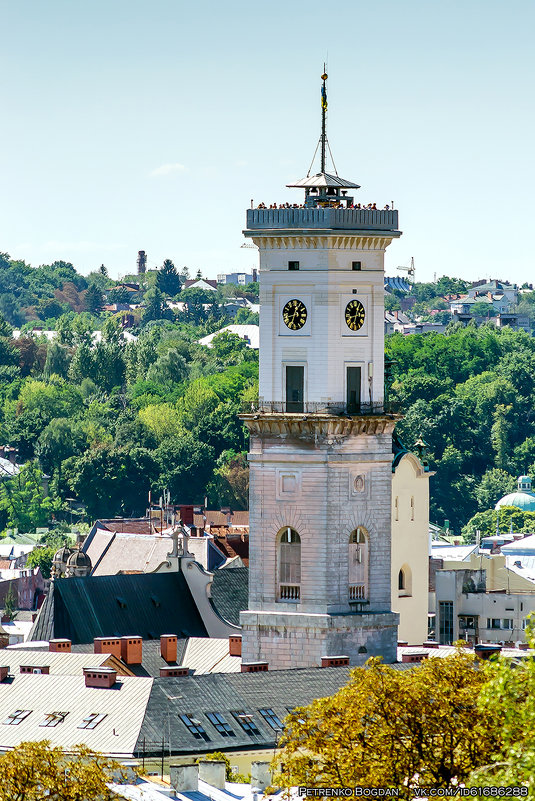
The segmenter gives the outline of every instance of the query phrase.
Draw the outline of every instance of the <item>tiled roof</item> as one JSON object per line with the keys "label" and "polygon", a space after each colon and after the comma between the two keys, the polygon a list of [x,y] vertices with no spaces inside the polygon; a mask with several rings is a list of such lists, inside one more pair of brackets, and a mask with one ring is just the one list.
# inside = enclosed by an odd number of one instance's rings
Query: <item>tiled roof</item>
{"label": "tiled roof", "polygon": [[74,577],[54,580],[30,635],[29,640],[48,640],[59,637],[66,637],[74,643],[92,642],[95,637],[136,635],[146,639],[155,639],[166,633],[175,633],[180,637],[208,635],[184,577],[181,573],[164,574],[143,574],[85,577]]}
{"label": "tiled roof", "polygon": [[246,610],[248,606],[248,568],[244,567],[232,568],[220,568],[213,572],[214,577],[211,587],[211,596],[213,605],[218,613],[227,621],[235,625],[240,625],[239,616],[240,611]]}
{"label": "tiled roof", "polygon": [[214,535],[214,543],[221,552],[228,558],[233,558],[238,555],[242,560],[245,567],[248,567],[249,561],[249,536],[245,534],[241,535],[237,534],[226,534],[223,536]]}
{"label": "tiled roof", "polygon": [[239,510],[228,513],[217,510],[205,510],[202,514],[194,513],[194,525],[199,528],[211,525],[218,526],[227,526],[230,514],[230,526],[249,526],[249,510]]}
{"label": "tiled roof", "polygon": [[[143,748],[144,738],[146,752],[161,750],[162,736],[166,738],[166,750],[170,731],[170,747],[173,754],[274,747],[277,734],[259,713],[260,708],[272,709],[282,722],[289,709],[308,704],[314,699],[331,695],[348,681],[349,667],[331,668],[315,668],[253,673],[212,674],[188,677],[155,679],[137,745],[138,755]],[[202,724],[209,740],[195,739],[180,718],[180,714],[191,715]],[[210,712],[221,713],[235,735],[223,737],[205,716]],[[259,735],[248,735],[231,713],[241,711],[251,716]]]}
{"label": "tiled roof", "polygon": [[[153,681],[149,678],[123,677],[110,689],[86,687],[83,676],[16,674],[14,678],[0,683],[0,751],[13,748],[25,741],[50,740],[52,746],[59,746],[69,751],[76,745],[82,743],[93,749],[118,758],[131,756],[140,731]],[[25,710],[31,713],[17,725],[1,725],[15,710]],[[63,721],[52,727],[41,726],[46,716],[56,712],[68,713]],[[79,728],[85,717],[92,714],[104,715],[102,721],[93,729]]]}

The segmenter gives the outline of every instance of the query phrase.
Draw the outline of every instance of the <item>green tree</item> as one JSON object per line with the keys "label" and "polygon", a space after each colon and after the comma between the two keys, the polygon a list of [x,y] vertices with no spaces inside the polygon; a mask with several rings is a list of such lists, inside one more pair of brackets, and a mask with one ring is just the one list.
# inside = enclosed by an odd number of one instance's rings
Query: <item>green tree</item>
{"label": "green tree", "polygon": [[145,325],[151,321],[168,320],[172,320],[174,317],[172,310],[167,307],[165,297],[158,287],[152,287],[145,293],[144,300],[145,306],[142,317],[142,324]]}
{"label": "green tree", "polygon": [[63,346],[56,342],[51,342],[47,348],[47,353],[43,373],[45,378],[48,379],[54,374],[63,378],[67,378],[70,361],[69,351]]}
{"label": "green tree", "polygon": [[500,498],[509,493],[514,491],[516,484],[516,479],[509,473],[504,470],[497,468],[490,468],[484,474],[475,492],[479,510],[483,511],[492,508]]}
{"label": "green tree", "polygon": [[170,296],[175,296],[180,292],[181,286],[181,281],[173,262],[169,259],[165,259],[163,264],[157,275],[157,286],[160,291]]}
{"label": "green tree", "polygon": [[209,487],[211,502],[219,508],[223,506],[230,506],[235,509],[247,509],[249,504],[249,470],[246,452],[237,453],[232,450],[223,452],[217,461],[217,465],[214,474],[214,478]]}
{"label": "green tree", "polygon": [[0,484],[0,512],[4,521],[4,527],[15,527],[24,532],[32,531],[37,527],[43,527],[49,523],[53,515],[61,509],[61,501],[57,498],[47,495],[43,481],[43,474],[34,461],[26,463],[22,466],[18,475],[11,479],[4,479]]}
{"label": "green tree", "polygon": [[172,348],[165,353],[159,356],[157,360],[150,366],[147,375],[147,380],[152,381],[158,384],[166,384],[183,381],[187,375],[187,366],[184,357],[180,355],[176,349]]}
{"label": "green tree", "polygon": [[79,422],[64,418],[54,418],[41,432],[36,449],[36,453],[44,469],[52,474],[55,467],[61,472],[61,463],[70,457],[82,453],[86,444],[86,439]]}
{"label": "green tree", "polygon": [[26,566],[30,568],[40,567],[42,575],[46,579],[50,579],[53,559],[57,549],[55,546],[40,547],[38,546],[28,554]]}
{"label": "green tree", "polygon": [[84,299],[85,309],[90,313],[95,314],[99,314],[102,310],[104,303],[104,299],[102,291],[96,286],[94,284],[90,285],[85,294]]}
{"label": "green tree", "polygon": [[157,484],[158,491],[169,490],[175,503],[189,503],[194,502],[203,497],[205,489],[213,474],[215,454],[213,448],[200,441],[196,440],[190,433],[178,438],[170,438],[163,441],[157,449],[156,454],[160,467],[160,473]]}

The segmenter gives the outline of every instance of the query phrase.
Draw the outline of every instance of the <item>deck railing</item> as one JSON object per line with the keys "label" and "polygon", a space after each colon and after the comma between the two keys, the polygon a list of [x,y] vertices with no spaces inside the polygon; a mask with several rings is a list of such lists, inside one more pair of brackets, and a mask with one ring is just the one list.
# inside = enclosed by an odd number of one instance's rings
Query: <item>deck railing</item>
{"label": "deck railing", "polygon": [[247,229],[251,230],[260,229],[311,229],[372,230],[396,231],[398,227],[398,210],[345,209],[323,208],[291,208],[287,209],[247,209]]}

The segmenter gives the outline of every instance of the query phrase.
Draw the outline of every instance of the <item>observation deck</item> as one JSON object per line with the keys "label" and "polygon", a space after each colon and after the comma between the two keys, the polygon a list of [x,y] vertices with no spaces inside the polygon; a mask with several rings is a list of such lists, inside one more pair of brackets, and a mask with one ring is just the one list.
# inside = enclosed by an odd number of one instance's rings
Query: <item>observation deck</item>
{"label": "observation deck", "polygon": [[247,229],[243,232],[247,236],[251,236],[258,232],[263,231],[267,233],[283,230],[288,233],[292,232],[301,233],[312,232],[316,233],[333,231],[343,231],[359,233],[384,233],[392,237],[400,237],[402,232],[398,230],[398,210],[381,210],[346,208],[332,208],[307,207],[303,208],[259,209],[247,209]]}

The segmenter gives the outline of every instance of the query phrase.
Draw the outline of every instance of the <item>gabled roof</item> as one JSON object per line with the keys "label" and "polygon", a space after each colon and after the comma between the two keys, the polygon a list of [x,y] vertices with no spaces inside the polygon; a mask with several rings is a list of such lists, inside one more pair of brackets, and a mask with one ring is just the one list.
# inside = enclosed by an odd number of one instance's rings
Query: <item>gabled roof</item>
{"label": "gabled roof", "polygon": [[212,603],[216,610],[225,620],[235,625],[240,625],[239,612],[248,609],[248,579],[249,571],[247,567],[240,567],[236,568],[221,568],[214,571],[214,577],[211,586],[211,593]]}
{"label": "gabled roof", "polygon": [[121,636],[136,635],[146,639],[155,639],[166,633],[175,633],[180,637],[208,635],[183,574],[178,572],[163,574],[134,574],[107,576],[73,577],[53,581],[30,635],[29,640],[48,640],[60,637],[69,639],[74,643],[87,643],[100,636]]}
{"label": "gabled roof", "polygon": [[286,186],[289,188],[302,188],[325,187],[352,188],[357,189],[361,186],[355,183],[327,173],[318,173],[314,175],[308,176]]}

